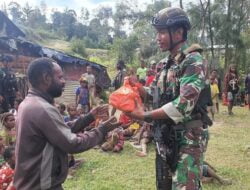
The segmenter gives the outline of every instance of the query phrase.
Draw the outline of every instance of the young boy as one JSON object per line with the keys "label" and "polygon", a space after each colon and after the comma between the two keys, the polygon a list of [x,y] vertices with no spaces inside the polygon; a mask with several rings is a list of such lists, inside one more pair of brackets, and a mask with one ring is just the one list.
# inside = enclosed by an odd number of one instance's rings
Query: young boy
{"label": "young boy", "polygon": [[214,117],[216,106],[219,102],[218,103],[219,97],[219,90],[218,85],[216,81],[216,79],[211,76],[210,78],[210,82],[211,96],[213,104],[213,105],[208,108],[211,113],[212,117],[213,122],[214,121]]}
{"label": "young boy", "polygon": [[[76,107],[74,104],[69,104],[67,107],[68,116],[64,117],[64,119],[65,123],[69,123],[74,121],[78,118],[78,115]],[[73,168],[77,166],[77,163],[75,159],[73,154],[68,154],[68,164],[69,168]],[[70,126],[69,124],[67,125]]]}
{"label": "young boy", "polygon": [[88,83],[87,79],[83,78],[80,78],[79,83],[80,81],[80,87],[77,88],[76,93],[76,102],[77,108],[81,108],[83,109],[83,113],[86,114],[89,112],[89,94]]}
{"label": "young boy", "polygon": [[72,121],[76,120],[78,117],[76,106],[73,104],[69,104],[68,106],[67,104],[67,108],[68,116],[66,116],[65,115],[64,120],[66,123]]}

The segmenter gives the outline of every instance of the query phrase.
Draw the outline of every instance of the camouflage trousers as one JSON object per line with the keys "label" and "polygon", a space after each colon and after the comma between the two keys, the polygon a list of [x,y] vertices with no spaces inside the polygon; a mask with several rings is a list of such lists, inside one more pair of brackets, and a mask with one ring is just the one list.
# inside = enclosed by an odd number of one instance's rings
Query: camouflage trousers
{"label": "camouflage trousers", "polygon": [[179,159],[177,164],[176,171],[172,174],[168,166],[166,168],[168,171],[165,172],[170,176],[166,176],[166,183],[165,187],[159,189],[162,190],[202,190],[202,185],[200,180],[202,176],[202,169],[204,153],[206,150],[208,139],[208,131],[200,127],[196,127],[188,130],[184,133],[183,137],[180,142],[180,148]]}

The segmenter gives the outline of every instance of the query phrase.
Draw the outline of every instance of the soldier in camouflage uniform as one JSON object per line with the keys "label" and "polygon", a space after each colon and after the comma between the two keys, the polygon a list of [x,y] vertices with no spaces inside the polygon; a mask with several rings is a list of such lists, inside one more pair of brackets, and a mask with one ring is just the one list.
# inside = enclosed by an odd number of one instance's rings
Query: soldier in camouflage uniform
{"label": "soldier in camouflage uniform", "polygon": [[[200,113],[200,109],[197,109],[197,103],[200,95],[205,85],[205,67],[203,64],[203,59],[201,55],[198,51],[188,52],[188,47],[185,42],[187,38],[187,33],[191,26],[188,18],[186,14],[182,9],[176,8],[167,8],[160,11],[152,20],[152,24],[157,31],[157,41],[162,51],[169,51],[170,55],[166,60],[159,76],[155,81],[156,87],[159,91],[158,107],[151,111],[145,112],[143,109],[139,108],[127,114],[134,118],[144,120],[148,122],[154,121],[154,128],[157,128],[157,121],[160,125],[162,142],[156,142],[157,147],[156,158],[156,171],[157,189],[160,190],[170,189],[175,190],[201,190],[201,185],[200,181],[201,177],[201,168],[203,160],[203,154],[206,148],[207,140],[206,125],[201,119],[204,112]],[[139,84],[131,80],[130,83],[138,88],[141,95],[146,99],[150,97]],[[175,152],[175,156],[168,159],[169,152]],[[164,130],[166,126],[171,129],[166,132]],[[159,166],[158,162],[165,162]],[[153,99],[158,95],[154,94]],[[170,141],[165,138],[171,139],[174,136]]]}

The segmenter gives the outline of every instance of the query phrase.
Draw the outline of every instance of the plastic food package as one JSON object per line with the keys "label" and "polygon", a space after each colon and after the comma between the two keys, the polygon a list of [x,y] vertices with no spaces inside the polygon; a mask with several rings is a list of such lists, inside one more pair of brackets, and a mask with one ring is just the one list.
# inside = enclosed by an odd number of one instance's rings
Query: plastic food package
{"label": "plastic food package", "polygon": [[137,87],[132,87],[129,83],[129,79],[125,77],[123,86],[122,86],[111,94],[109,98],[109,104],[110,104],[115,108],[124,112],[131,112],[138,106],[142,105],[142,103]]}

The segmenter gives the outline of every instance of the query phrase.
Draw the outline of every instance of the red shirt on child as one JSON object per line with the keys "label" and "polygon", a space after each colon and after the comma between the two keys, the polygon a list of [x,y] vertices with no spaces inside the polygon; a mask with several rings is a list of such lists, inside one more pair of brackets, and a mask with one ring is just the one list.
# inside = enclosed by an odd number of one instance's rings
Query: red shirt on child
{"label": "red shirt on child", "polygon": [[4,164],[0,170],[0,189],[2,190],[6,190],[8,187],[8,190],[15,190],[14,186],[9,187],[9,186],[13,180],[14,175],[14,171],[7,163],[5,164]]}

